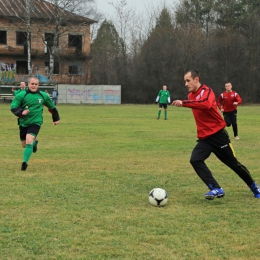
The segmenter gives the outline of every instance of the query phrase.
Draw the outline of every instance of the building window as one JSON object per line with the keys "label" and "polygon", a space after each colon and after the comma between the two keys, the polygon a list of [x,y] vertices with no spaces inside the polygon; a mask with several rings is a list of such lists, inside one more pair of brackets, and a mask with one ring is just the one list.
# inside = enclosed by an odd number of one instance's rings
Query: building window
{"label": "building window", "polygon": [[16,32],[16,45],[27,45],[27,33],[25,32]]}
{"label": "building window", "polygon": [[[54,65],[53,74],[59,74],[59,62],[54,62]],[[50,68],[49,66],[49,62],[45,62],[45,68],[47,68],[46,72],[47,70],[49,73]]]}
{"label": "building window", "polygon": [[28,62],[26,61],[16,61],[16,73],[19,74],[28,74]]}
{"label": "building window", "polygon": [[49,54],[50,52],[49,53],[50,48],[54,46],[54,34],[52,33],[45,33],[45,54]]}
{"label": "building window", "polygon": [[24,46],[24,54],[28,54],[27,36],[27,32],[16,32],[16,45]]}
{"label": "building window", "polygon": [[70,65],[69,68],[69,74],[78,75],[78,67],[75,65]]}
{"label": "building window", "polygon": [[0,44],[7,44],[7,31],[0,31]]}
{"label": "building window", "polygon": [[76,48],[76,52],[81,52],[82,50],[82,35],[68,35],[68,46],[70,47],[74,47]]}

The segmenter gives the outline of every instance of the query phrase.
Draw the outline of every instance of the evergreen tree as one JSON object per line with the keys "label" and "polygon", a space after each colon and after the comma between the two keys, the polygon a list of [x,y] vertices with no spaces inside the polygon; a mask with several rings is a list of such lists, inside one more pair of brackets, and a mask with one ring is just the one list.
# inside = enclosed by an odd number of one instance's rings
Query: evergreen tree
{"label": "evergreen tree", "polygon": [[101,25],[97,32],[97,36],[93,42],[92,47],[91,54],[93,58],[92,63],[92,84],[120,84],[119,77],[120,70],[121,68],[120,63],[120,59],[122,56],[122,41],[117,32],[114,25],[111,21],[104,20]]}

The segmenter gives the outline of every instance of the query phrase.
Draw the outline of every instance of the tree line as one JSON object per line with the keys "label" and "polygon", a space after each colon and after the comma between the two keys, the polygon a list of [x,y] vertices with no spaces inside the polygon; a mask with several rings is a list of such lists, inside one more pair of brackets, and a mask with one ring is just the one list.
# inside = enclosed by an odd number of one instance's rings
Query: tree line
{"label": "tree line", "polygon": [[183,76],[188,69],[198,69],[201,75],[201,81],[211,87],[218,96],[224,89],[224,83],[232,82],[234,90],[240,94],[244,103],[256,103],[260,101],[260,92],[259,88],[260,78],[259,74],[260,64],[260,0],[181,0],[176,6],[171,8],[163,6],[147,15],[136,15],[135,11],[128,8],[125,0],[121,0],[115,8],[116,18],[103,20],[93,40],[91,49],[92,63],[92,84],[122,85],[122,103],[150,103],[154,102],[157,94],[164,84],[168,86],[172,99],[184,99],[187,95],[187,91],[184,85]]}

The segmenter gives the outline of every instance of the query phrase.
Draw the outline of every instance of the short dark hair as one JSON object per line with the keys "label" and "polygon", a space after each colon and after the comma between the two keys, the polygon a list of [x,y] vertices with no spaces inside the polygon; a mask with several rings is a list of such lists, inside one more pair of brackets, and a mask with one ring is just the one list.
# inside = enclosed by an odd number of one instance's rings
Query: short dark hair
{"label": "short dark hair", "polygon": [[34,79],[38,80],[38,84],[39,83],[39,79],[36,77],[33,76],[28,78],[28,83],[30,83],[32,79]]}
{"label": "short dark hair", "polygon": [[185,75],[189,73],[190,71],[192,79],[196,79],[194,78],[199,77],[200,79],[200,75],[198,70],[190,70],[186,72]]}

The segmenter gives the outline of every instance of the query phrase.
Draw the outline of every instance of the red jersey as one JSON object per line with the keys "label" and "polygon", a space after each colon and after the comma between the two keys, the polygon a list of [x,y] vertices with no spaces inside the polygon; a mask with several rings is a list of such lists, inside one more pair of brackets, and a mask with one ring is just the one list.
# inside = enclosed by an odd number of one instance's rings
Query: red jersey
{"label": "red jersey", "polygon": [[204,84],[195,92],[190,92],[188,96],[188,100],[182,100],[182,106],[191,108],[196,122],[197,130],[197,138],[204,139],[216,133],[222,129],[226,126],[226,124],[218,110],[217,107],[215,94],[211,88]]}
{"label": "red jersey", "polygon": [[229,112],[234,111],[237,107],[238,106],[232,104],[237,101],[238,105],[242,103],[242,100],[238,93],[237,93],[234,91],[228,92],[226,91],[219,95],[218,99],[217,104],[219,108],[220,109],[224,109],[224,112]]}

